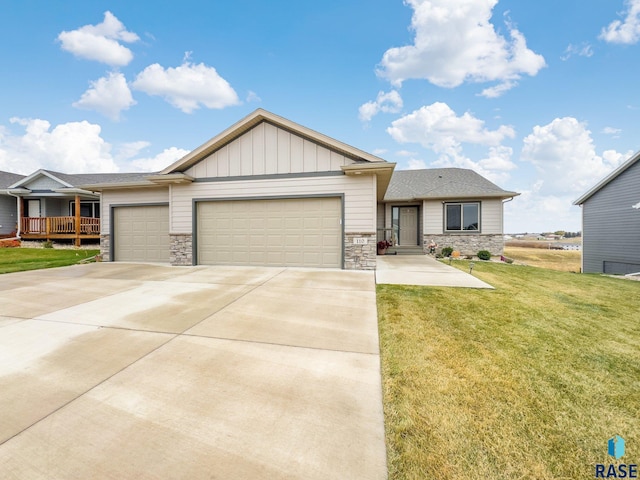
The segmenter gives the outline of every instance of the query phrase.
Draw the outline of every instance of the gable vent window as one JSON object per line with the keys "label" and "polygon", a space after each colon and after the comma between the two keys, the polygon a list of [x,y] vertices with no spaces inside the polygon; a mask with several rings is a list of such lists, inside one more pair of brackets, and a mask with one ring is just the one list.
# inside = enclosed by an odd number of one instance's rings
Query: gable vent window
{"label": "gable vent window", "polygon": [[445,204],[445,225],[446,231],[480,231],[480,204],[476,202],[473,203],[449,203]]}

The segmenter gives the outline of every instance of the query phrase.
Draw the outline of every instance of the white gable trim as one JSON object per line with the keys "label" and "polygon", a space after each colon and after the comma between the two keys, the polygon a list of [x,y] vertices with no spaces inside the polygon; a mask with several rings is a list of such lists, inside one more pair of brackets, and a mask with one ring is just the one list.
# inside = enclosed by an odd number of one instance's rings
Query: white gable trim
{"label": "white gable trim", "polygon": [[386,163],[385,160],[351,146],[262,109],[257,110],[211,139],[159,173],[166,174],[184,171],[260,123],[265,121],[326,147],[353,158],[367,162]]}
{"label": "white gable trim", "polygon": [[41,169],[24,178],[8,187],[10,189],[18,188],[20,187],[27,188],[23,186],[42,176],[45,176],[59,183],[63,187],[74,188],[74,186],[58,178],[51,173],[43,169]]}
{"label": "white gable trim", "polygon": [[637,152],[626,161],[579,198],[572,203],[575,205],[581,205],[585,202],[602,188],[613,180],[633,165],[640,160],[640,152]]}

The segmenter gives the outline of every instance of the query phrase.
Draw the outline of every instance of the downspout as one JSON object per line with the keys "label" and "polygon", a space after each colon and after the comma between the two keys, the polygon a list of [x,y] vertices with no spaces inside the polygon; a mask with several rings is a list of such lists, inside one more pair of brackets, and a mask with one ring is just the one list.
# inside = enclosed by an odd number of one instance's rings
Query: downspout
{"label": "downspout", "polygon": [[11,193],[11,192],[7,190],[7,194],[16,198],[17,212],[17,221],[16,238],[20,240],[21,228],[21,218],[20,214],[21,212],[20,201],[21,197],[19,195]]}
{"label": "downspout", "polygon": [[507,199],[502,201],[503,206],[502,213],[502,226],[503,238],[504,236],[504,204],[511,202],[514,198],[515,197],[511,197]]}

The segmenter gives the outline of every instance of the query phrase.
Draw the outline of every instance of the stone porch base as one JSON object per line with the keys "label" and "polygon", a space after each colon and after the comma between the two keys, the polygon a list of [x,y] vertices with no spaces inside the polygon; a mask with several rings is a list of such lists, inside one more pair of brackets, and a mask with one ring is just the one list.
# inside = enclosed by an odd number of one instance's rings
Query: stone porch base
{"label": "stone porch base", "polygon": [[477,255],[478,251],[482,250],[486,250],[495,256],[504,254],[504,238],[502,234],[447,234],[441,235],[431,234],[423,236],[423,251],[428,254],[428,246],[432,240],[436,242],[438,246],[437,251],[439,252],[445,247],[450,247],[464,255]]}

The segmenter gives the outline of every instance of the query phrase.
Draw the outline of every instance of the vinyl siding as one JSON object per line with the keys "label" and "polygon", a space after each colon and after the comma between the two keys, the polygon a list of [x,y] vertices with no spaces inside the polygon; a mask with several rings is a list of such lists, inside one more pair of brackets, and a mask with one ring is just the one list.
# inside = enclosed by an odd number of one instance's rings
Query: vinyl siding
{"label": "vinyl siding", "polygon": [[22,186],[31,190],[51,190],[55,189],[64,188],[68,186],[63,184],[52,179],[45,175],[41,175],[31,181],[25,185]]}
{"label": "vinyl siding", "polygon": [[0,234],[4,235],[12,233],[16,230],[17,220],[17,202],[15,197],[0,195]]}
{"label": "vinyl siding", "polygon": [[423,216],[424,234],[443,234],[443,206],[442,201],[431,201],[425,200],[423,203]]}
{"label": "vinyl siding", "polygon": [[196,178],[211,178],[235,176],[244,176],[339,171],[341,166],[354,163],[350,158],[308,140],[302,137],[268,123],[263,122],[186,170],[185,173]]}
{"label": "vinyl siding", "polygon": [[114,190],[108,190],[103,192],[101,198],[101,231],[107,234],[110,230],[110,205],[129,205],[138,204],[165,203],[169,203],[169,190],[166,186],[161,188],[141,188],[137,190],[132,189]]}
{"label": "vinyl siding", "polygon": [[[613,262],[623,264],[639,265],[635,272],[640,271],[640,211],[631,207],[640,201],[640,161],[630,167],[588,199],[583,205],[583,272],[588,273],[603,273],[604,262]],[[617,273],[633,273],[621,268]]]}
{"label": "vinyl siding", "polygon": [[499,199],[481,200],[481,234],[503,234],[503,205],[502,200]]}
{"label": "vinyl siding", "polygon": [[326,177],[309,177],[219,182],[197,182],[187,185],[174,185],[171,190],[171,233],[192,233],[193,199],[219,199],[306,196],[334,194],[339,195],[344,194],[345,221],[345,232],[376,232],[376,185],[374,176],[351,177],[347,176],[328,176]]}
{"label": "vinyl siding", "polygon": [[[480,201],[481,217],[480,226],[481,234],[503,234],[503,205],[501,199],[486,199]],[[444,208],[442,200],[436,200],[432,201],[426,200],[423,203],[423,222],[425,234],[444,234]],[[455,203],[458,201],[453,199],[444,201],[447,203]],[[474,202],[470,200],[464,200],[460,203]]]}

